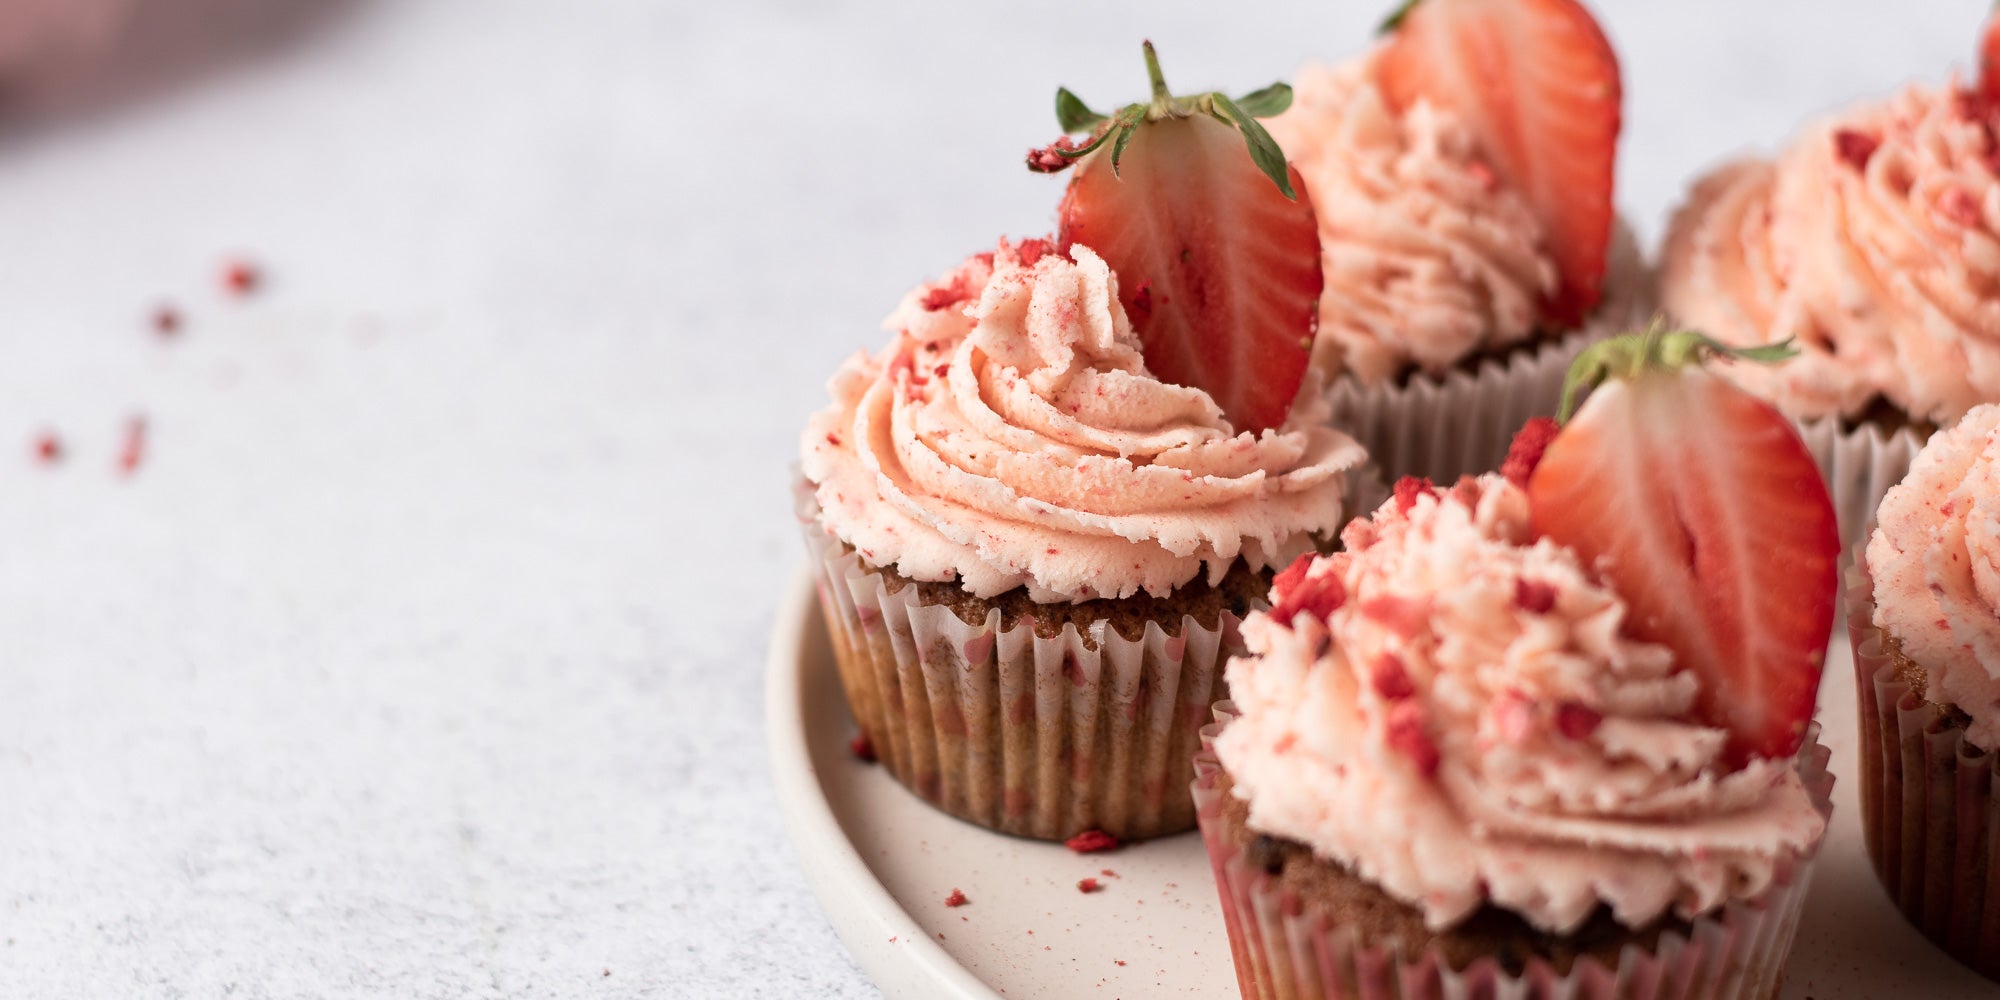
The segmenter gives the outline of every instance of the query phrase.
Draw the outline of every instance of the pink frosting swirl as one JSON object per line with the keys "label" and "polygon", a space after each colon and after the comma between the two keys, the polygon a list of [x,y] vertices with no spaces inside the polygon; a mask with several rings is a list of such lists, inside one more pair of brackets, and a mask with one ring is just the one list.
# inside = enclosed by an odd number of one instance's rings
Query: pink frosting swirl
{"label": "pink frosting swirl", "polygon": [[1916,418],[1947,424],[1981,401],[2000,400],[2000,151],[1994,133],[2000,110],[1984,104],[1954,83],[1940,90],[1912,87],[1890,101],[1862,107],[1810,127],[1774,162],[1752,158],[1729,164],[1699,182],[1670,225],[1662,268],[1662,303],[1678,320],[1733,344],[1752,345],[1796,338],[1803,354],[1780,367],[1745,366],[1736,376],[1796,418],[1859,414],[1880,396]]}
{"label": "pink frosting swirl", "polygon": [[1627,926],[1642,926],[1670,908],[1688,917],[1763,892],[1790,858],[1815,846],[1825,827],[1792,761],[1760,761],[1733,773],[1722,766],[1725,733],[1690,720],[1700,680],[1677,668],[1668,649],[1623,638],[1626,603],[1584,568],[1574,551],[1531,537],[1526,495],[1507,480],[1490,475],[1397,509],[1396,500],[1344,531],[1347,552],[1314,560],[1301,582],[1283,581],[1276,605],[1313,607],[1285,622],[1270,614],[1254,614],[1243,627],[1251,655],[1231,661],[1226,675],[1240,715],[1224,729],[1215,745],[1256,830],[1301,842],[1423,911],[1430,926],[1446,929],[1489,902],[1554,933],[1572,931],[1602,902]]}
{"label": "pink frosting swirl", "polygon": [[1398,116],[1375,86],[1372,56],[1337,68],[1308,66],[1297,75],[1293,108],[1265,124],[1303,176],[1319,218],[1326,289],[1321,304],[1316,366],[1329,376],[1346,370],[1368,384],[1396,376],[1414,367],[1439,373],[1478,351],[1522,342],[1536,331],[1538,302],[1557,285],[1556,265],[1544,247],[1543,229],[1523,195],[1504,184],[1480,156],[1473,130],[1449,112],[1422,103]]}
{"label": "pink frosting swirl", "polygon": [[1956,705],[1973,720],[1966,736],[1976,745],[1989,750],[2000,749],[2000,406],[1984,405],[1973,408],[1953,427],[1931,437],[1903,481],[1888,492],[1878,510],[1878,526],[1865,551],[1876,598],[1874,622],[1899,640],[1904,654],[1927,670],[1927,699]]}
{"label": "pink frosting swirl", "polygon": [[977,597],[1025,586],[1041,602],[1167,594],[1203,572],[1215,584],[1239,558],[1259,569],[1298,555],[1340,523],[1345,473],[1366,457],[1354,441],[1324,426],[1324,405],[1307,393],[1286,427],[1256,435],[1234,432],[1208,393],[1160,381],[1147,372],[1137,338],[1116,298],[1115,278],[1100,257],[1080,246],[1068,261],[1032,242],[972,258],[945,279],[913,291],[886,323],[896,336],[882,354],[851,359],[830,383],[835,404],[811,417],[802,440],[802,470],[814,485],[824,527],[858,549],[865,560],[919,580],[957,580]]}

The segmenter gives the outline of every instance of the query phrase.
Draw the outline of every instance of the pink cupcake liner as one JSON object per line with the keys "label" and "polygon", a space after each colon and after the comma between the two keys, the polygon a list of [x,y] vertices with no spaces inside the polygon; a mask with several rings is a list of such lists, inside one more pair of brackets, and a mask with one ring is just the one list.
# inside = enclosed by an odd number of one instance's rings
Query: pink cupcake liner
{"label": "pink cupcake liner", "polygon": [[1351,435],[1365,447],[1387,482],[1406,476],[1426,477],[1440,484],[1498,469],[1515,434],[1530,417],[1556,415],[1565,378],[1572,361],[1592,342],[1643,325],[1652,314],[1651,280],[1632,234],[1621,223],[1614,239],[1612,276],[1608,299],[1586,326],[1561,337],[1518,347],[1500,356],[1481,360],[1472,370],[1455,369],[1438,375],[1418,371],[1403,382],[1366,384],[1346,373],[1332,378],[1323,390],[1333,412],[1329,424]]}
{"label": "pink cupcake liner", "polygon": [[1867,851],[1879,881],[1904,917],[1940,949],[1989,978],[2000,982],[2000,756],[1967,742],[1964,727],[1952,724],[1898,675],[1895,661],[1873,621],[1875,602],[1863,546],[1856,546],[1848,579],[1848,629],[1853,648],[1861,742],[1859,757],[1861,817]]}
{"label": "pink cupcake liner", "polygon": [[1929,436],[1907,426],[1890,432],[1869,424],[1844,430],[1838,417],[1793,421],[1821,471],[1836,510],[1843,546],[1866,540],[1865,530],[1886,492],[1902,480]]}
{"label": "pink cupcake liner", "polygon": [[[1372,945],[1278,884],[1278,879],[1245,862],[1241,848],[1219,835],[1222,792],[1215,786],[1223,768],[1212,750],[1212,739],[1236,714],[1226,701],[1215,707],[1216,723],[1203,730],[1203,748],[1196,760],[1195,796],[1205,843],[1215,874],[1242,996],[1261,1000],[1745,1000],[1774,998],[1794,939],[1817,853],[1794,859],[1765,893],[1694,920],[1689,934],[1665,933],[1651,949],[1628,944],[1614,966],[1584,956],[1565,974],[1538,957],[1514,974],[1489,957],[1456,970],[1433,948],[1408,957],[1393,942]],[[1803,779],[1821,813],[1830,813],[1832,777],[1825,768],[1829,753],[1819,742],[1815,724],[1798,758]]]}
{"label": "pink cupcake liner", "polygon": [[939,809],[988,829],[1041,839],[1064,839],[1094,828],[1128,840],[1185,832],[1196,824],[1189,788],[1193,757],[1211,704],[1224,693],[1223,664],[1241,648],[1237,618],[1224,611],[1212,629],[1184,616],[1178,637],[1151,621],[1138,639],[1126,639],[1103,618],[1080,631],[1070,624],[1056,637],[1037,636],[1030,621],[1003,630],[997,608],[982,622],[967,625],[949,607],[920,605],[916,585],[891,594],[885,576],[817,526],[809,489],[801,489],[801,516],[821,601],[849,705],[879,760],[899,782]]}

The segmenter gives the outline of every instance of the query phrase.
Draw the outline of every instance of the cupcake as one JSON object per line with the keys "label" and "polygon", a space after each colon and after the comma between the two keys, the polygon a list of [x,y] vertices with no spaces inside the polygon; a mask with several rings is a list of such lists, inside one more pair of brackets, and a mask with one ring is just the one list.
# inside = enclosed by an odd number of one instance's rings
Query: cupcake
{"label": "cupcake", "polygon": [[[1418,4],[1368,54],[1340,66],[1308,65],[1296,76],[1293,106],[1267,126],[1299,170],[1319,218],[1326,294],[1321,298],[1313,364],[1328,390],[1338,424],[1356,434],[1390,477],[1408,474],[1445,481],[1498,464],[1512,432],[1531,416],[1553,415],[1563,373],[1587,341],[1643,322],[1651,283],[1631,234],[1614,222],[1613,177],[1621,111],[1618,60],[1593,18],[1578,5],[1469,21],[1448,4]],[[1483,46],[1496,31],[1528,40],[1493,50],[1505,56],[1484,64],[1459,59],[1461,46]]]}
{"label": "cupcake", "polygon": [[1916,457],[1904,481],[1889,490],[1849,580],[1849,629],[1854,651],[1861,731],[1860,776],[1865,843],[1877,875],[1905,917],[1938,947],[1990,978],[2000,980],[2000,765],[2000,611],[2000,406],[1984,404],[1969,409],[1954,426],[1933,436]]}
{"label": "cupcake", "polygon": [[[1219,706],[1197,767],[1196,800],[1246,998],[1607,998],[1629,996],[1633,982],[1660,984],[1648,997],[1761,1000],[1774,997],[1830,810],[1826,753],[1809,722],[1835,596],[1835,517],[1804,444],[1779,414],[1711,374],[1665,360],[1697,340],[1655,348],[1619,339],[1616,374],[1559,433],[1544,420],[1524,431],[1501,474],[1465,478],[1446,490],[1406,478],[1387,504],[1343,531],[1343,552],[1305,557],[1277,576],[1270,609],[1244,622],[1248,652],[1226,668],[1233,701]],[[1767,475],[1728,465],[1656,475],[1681,443],[1719,439],[1735,441]],[[1695,498],[1727,496],[1698,522],[1672,516]],[[1760,559],[1783,567],[1790,587],[1770,588]],[[1674,545],[1699,548],[1701,559],[1675,559]]]}
{"label": "cupcake", "polygon": [[1776,158],[1748,157],[1726,164],[1698,181],[1670,224],[1661,261],[1661,303],[1674,318],[1738,346],[1794,341],[1801,354],[1785,365],[1745,375],[1744,384],[1796,419],[1827,476],[1840,508],[1844,539],[1855,541],[1886,489],[1899,480],[1925,439],[1981,402],[2000,401],[2000,159],[1994,131],[2000,120],[1995,80],[1970,89],[1954,79],[1942,86],[1913,85],[1891,98],[1850,107],[1807,126]]}

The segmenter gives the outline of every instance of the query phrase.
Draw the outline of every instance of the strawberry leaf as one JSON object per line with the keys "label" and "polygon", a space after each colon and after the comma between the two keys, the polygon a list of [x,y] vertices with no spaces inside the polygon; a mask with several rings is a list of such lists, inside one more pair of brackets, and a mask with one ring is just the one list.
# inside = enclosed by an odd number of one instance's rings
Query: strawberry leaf
{"label": "strawberry leaf", "polygon": [[1278,82],[1235,99],[1236,106],[1251,116],[1258,118],[1269,118],[1281,114],[1291,106],[1293,99],[1293,92],[1290,86],[1282,82]]}
{"label": "strawberry leaf", "polygon": [[1287,199],[1297,201],[1297,195],[1290,182],[1289,169],[1283,151],[1261,124],[1225,95],[1218,93],[1211,95],[1224,120],[1238,128],[1244,137],[1252,159],[1265,175],[1275,183]]}
{"label": "strawberry leaf", "polygon": [[1381,23],[1377,30],[1378,35],[1385,35],[1395,32],[1409,16],[1422,0],[1406,0]]}
{"label": "strawberry leaf", "polygon": [[1111,165],[1114,176],[1118,175],[1120,161],[1123,153],[1130,140],[1137,132],[1136,126],[1117,128],[1118,136],[1111,153]]}
{"label": "strawberry leaf", "polygon": [[1077,96],[1063,87],[1059,87],[1056,96],[1056,111],[1061,128],[1068,133],[1087,132],[1106,120],[1106,116],[1093,111]]}

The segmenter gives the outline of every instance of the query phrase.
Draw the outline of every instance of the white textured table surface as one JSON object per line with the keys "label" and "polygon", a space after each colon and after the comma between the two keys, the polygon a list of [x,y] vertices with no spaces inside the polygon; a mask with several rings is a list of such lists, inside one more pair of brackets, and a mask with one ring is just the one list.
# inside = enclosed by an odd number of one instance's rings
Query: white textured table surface
{"label": "white textured table surface", "polygon": [[[181,15],[178,39],[145,45],[123,80],[67,82],[0,116],[0,915],[0,997],[711,997],[872,995],[811,901],[775,818],[759,730],[763,649],[773,601],[800,553],[785,494],[796,428],[841,356],[881,342],[876,323],[906,287],[993,239],[1047,228],[1060,183],[1020,169],[1021,151],[1054,135],[1048,97],[1059,82],[1102,104],[1140,91],[1139,37],[1159,42],[1171,80],[1253,88],[1315,57],[1354,53],[1387,0],[1224,15],[1214,3],[1136,4],[1125,14],[1049,2],[971,6],[756,3],[140,0]],[[1624,56],[1629,97],[1622,200],[1650,238],[1685,177],[1729,150],[1779,138],[1803,115],[1970,59],[1980,0],[1915,3],[1599,2]],[[216,293],[217,262],[240,251],[269,268],[268,288],[242,304]],[[136,476],[115,472],[123,425],[143,413],[150,447]],[[180,304],[187,327],[175,343],[156,342],[144,318],[161,299]],[[62,435],[65,458],[48,468],[29,455],[44,428]]]}

